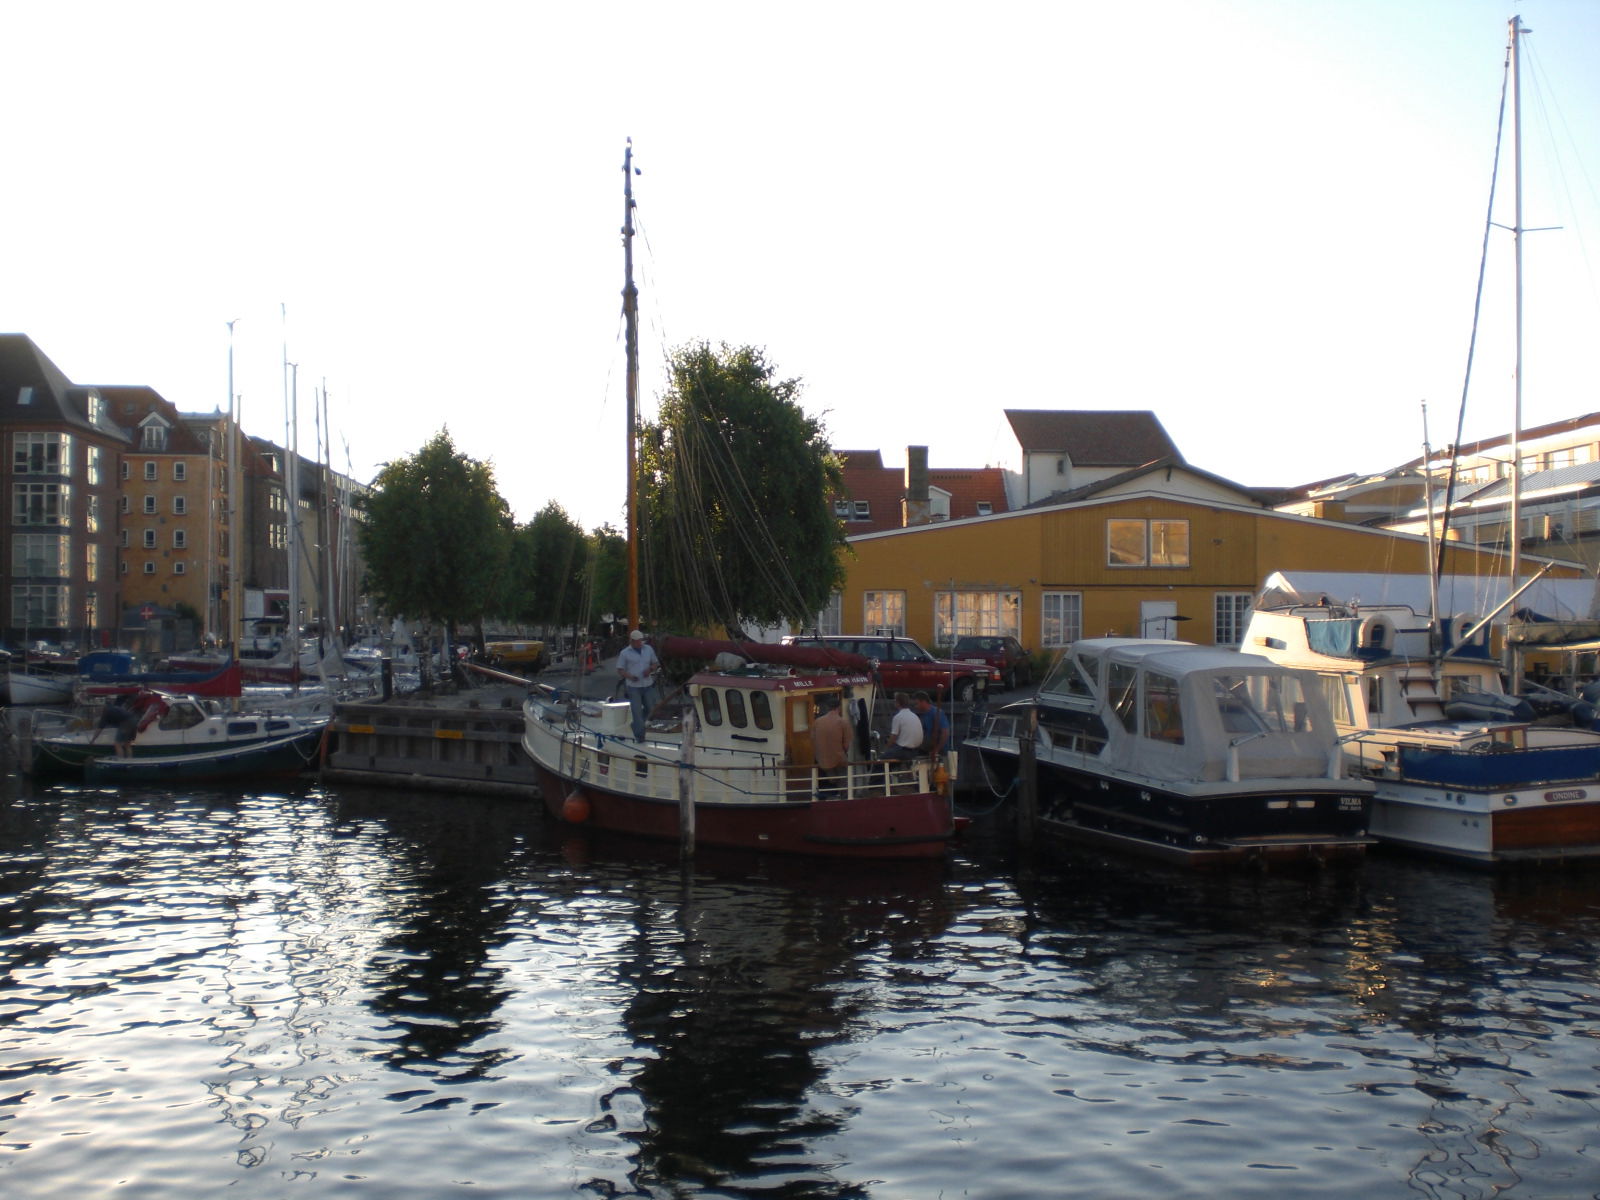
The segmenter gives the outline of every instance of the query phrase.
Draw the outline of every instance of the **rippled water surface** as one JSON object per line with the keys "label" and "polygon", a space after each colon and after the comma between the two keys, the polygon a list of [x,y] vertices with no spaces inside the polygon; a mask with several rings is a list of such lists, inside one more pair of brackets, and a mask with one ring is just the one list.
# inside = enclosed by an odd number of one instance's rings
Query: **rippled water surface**
{"label": "rippled water surface", "polygon": [[566,838],[530,809],[510,802],[339,790],[259,795],[55,790],[0,799],[0,1188],[7,1197],[335,1196],[1078,1197],[1593,1197],[1600,1192],[1600,875],[1564,871],[1497,879],[1394,858],[1328,874],[1206,879],[1097,855],[1019,855],[1001,827],[980,827],[952,863],[923,867],[703,859],[689,872],[655,849]]}

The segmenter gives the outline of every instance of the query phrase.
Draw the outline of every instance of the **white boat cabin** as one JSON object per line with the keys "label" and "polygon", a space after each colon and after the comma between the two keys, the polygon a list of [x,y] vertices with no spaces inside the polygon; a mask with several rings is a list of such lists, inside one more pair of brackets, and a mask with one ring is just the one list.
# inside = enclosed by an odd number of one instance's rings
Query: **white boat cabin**
{"label": "white boat cabin", "polygon": [[1175,641],[1109,638],[1080,640],[1057,663],[1037,691],[1040,728],[1050,746],[1094,756],[1104,770],[1162,780],[1217,781],[1268,778],[1337,778],[1341,769],[1337,738],[1328,709],[1312,678],[1251,654]]}

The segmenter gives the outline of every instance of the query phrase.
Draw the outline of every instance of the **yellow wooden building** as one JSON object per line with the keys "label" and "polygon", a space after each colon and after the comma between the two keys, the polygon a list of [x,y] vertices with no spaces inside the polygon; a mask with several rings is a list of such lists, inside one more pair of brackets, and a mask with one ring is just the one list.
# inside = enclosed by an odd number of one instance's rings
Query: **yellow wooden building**
{"label": "yellow wooden building", "polygon": [[[1244,489],[1190,468],[1170,463],[1125,477],[1085,495],[993,516],[899,528],[850,538],[846,554],[847,584],[823,622],[844,633],[895,629],[932,647],[948,646],[959,633],[1013,634],[1030,650],[1049,650],[1086,636],[1174,637],[1203,644],[1238,645],[1256,591],[1273,571],[1351,572],[1419,576],[1428,572],[1432,548],[1427,538],[1272,511]],[[1445,574],[1509,577],[1509,555],[1454,541],[1446,548]],[[1578,562],[1553,566],[1547,578],[1582,579],[1588,574]],[[1549,560],[1525,559],[1524,576]]]}

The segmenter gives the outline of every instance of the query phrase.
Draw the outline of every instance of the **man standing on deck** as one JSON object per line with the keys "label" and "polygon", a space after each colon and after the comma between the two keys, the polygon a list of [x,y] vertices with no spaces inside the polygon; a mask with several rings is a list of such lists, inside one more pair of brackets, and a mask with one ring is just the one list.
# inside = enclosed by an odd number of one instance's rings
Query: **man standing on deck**
{"label": "man standing on deck", "polygon": [[819,772],[819,792],[824,795],[836,795],[844,782],[852,735],[851,730],[842,713],[837,696],[825,695],[818,700],[820,713],[814,722],[812,732],[814,753]]}
{"label": "man standing on deck", "polygon": [[911,708],[908,693],[898,691],[895,695],[896,711],[891,722],[889,744],[881,756],[886,760],[907,760],[916,757],[919,753],[923,738],[921,722]]}
{"label": "man standing on deck", "polygon": [[636,741],[643,742],[647,719],[660,699],[654,678],[661,668],[660,661],[653,648],[645,642],[642,630],[634,629],[629,634],[629,646],[620,652],[617,661],[618,676],[624,682],[631,709],[632,727]]}

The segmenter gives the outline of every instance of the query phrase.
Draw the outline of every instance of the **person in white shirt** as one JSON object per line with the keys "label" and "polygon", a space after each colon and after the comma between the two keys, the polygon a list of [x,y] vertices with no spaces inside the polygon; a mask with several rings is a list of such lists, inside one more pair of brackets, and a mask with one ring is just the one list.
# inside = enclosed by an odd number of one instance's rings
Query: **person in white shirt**
{"label": "person in white shirt", "polygon": [[898,691],[895,696],[896,711],[891,722],[889,743],[882,756],[886,760],[902,760],[917,757],[923,741],[923,730],[921,721],[911,707],[908,693]]}
{"label": "person in white shirt", "polygon": [[642,630],[634,629],[629,634],[629,646],[620,653],[617,660],[618,677],[625,683],[627,696],[631,707],[632,727],[636,741],[643,741],[647,719],[659,700],[655,677],[661,669],[661,663],[653,648],[645,642]]}

